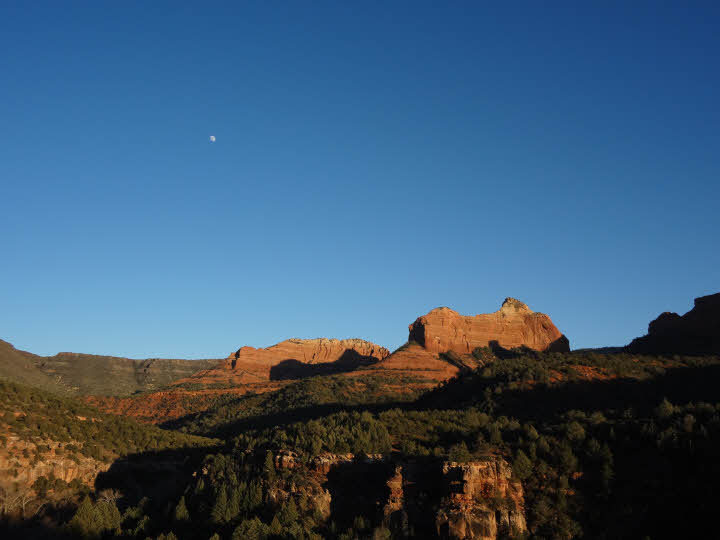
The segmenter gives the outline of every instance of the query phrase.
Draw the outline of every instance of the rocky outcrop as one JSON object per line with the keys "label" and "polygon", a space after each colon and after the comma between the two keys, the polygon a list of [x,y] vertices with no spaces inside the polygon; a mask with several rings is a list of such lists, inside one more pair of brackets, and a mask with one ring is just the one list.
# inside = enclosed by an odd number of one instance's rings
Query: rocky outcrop
{"label": "rocky outcrop", "polygon": [[394,352],[384,360],[373,366],[373,370],[380,373],[384,370],[391,372],[429,380],[436,383],[456,376],[460,370],[456,365],[451,364],[414,342],[410,342]]}
{"label": "rocky outcrop", "polygon": [[692,355],[711,354],[720,354],[720,292],[712,295],[696,298],[693,309],[681,316],[676,313],[668,312],[663,313],[656,319],[649,324],[647,335],[634,340],[626,347],[630,352],[642,354],[688,354]]}
{"label": "rocky outcrop", "polygon": [[49,440],[43,441],[42,445],[43,451],[39,453],[39,446],[33,442],[23,440],[13,435],[7,435],[4,448],[0,450],[0,487],[8,488],[17,485],[30,488],[39,477],[54,477],[69,483],[74,479],[91,486],[98,474],[108,469],[110,464],[84,456],[79,456],[73,453],[71,459],[64,450],[63,443]]}
{"label": "rocky outcrop", "polygon": [[569,351],[569,341],[555,326],[548,315],[531,311],[526,304],[512,298],[506,298],[499,310],[493,313],[470,316],[463,316],[448,307],[437,308],[419,318],[409,326],[410,340],[416,342],[429,352],[436,354],[450,352],[461,354],[471,354],[476,348],[497,346],[507,349],[524,346],[538,351],[553,351],[564,352]]}
{"label": "rocky outcrop", "polygon": [[436,516],[436,525],[439,536],[443,538],[463,538],[485,540],[493,540],[500,537],[515,536],[526,531],[523,490],[520,482],[512,480],[512,469],[502,458],[494,458],[487,461],[463,463],[447,462],[443,463],[443,476],[447,493]]}
{"label": "rocky outcrop", "polygon": [[[512,470],[505,460],[497,456],[488,456],[486,460],[464,463],[428,461],[409,462],[396,460],[384,455],[321,454],[305,464],[293,451],[282,451],[275,454],[274,461],[277,470],[290,469],[303,473],[306,479],[303,483],[305,495],[319,502],[324,518],[330,518],[330,511],[334,508],[332,518],[337,520],[343,514],[352,516],[358,513],[370,518],[375,508],[374,522],[383,524],[392,531],[425,531],[421,536],[430,537],[429,530],[435,529],[439,537],[488,540],[520,534],[526,531],[523,488],[519,481],[512,478]],[[279,484],[271,492],[271,499],[280,503],[298,492],[297,484],[286,486]]]}
{"label": "rocky outcrop", "polygon": [[246,376],[247,382],[301,378],[305,376],[328,374],[352,370],[360,366],[372,364],[387,357],[390,353],[386,348],[361,339],[349,339],[343,340],[321,338],[317,339],[289,339],[267,348],[255,348],[247,346],[241,348],[227,359],[223,368]]}

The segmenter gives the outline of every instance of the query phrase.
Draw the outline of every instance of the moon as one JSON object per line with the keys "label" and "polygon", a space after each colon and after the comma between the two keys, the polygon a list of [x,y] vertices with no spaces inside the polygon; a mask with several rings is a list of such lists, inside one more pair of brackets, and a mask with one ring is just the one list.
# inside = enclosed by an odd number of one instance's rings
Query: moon
{"label": "moon", "polygon": [[210,142],[214,142],[216,141],[216,137],[213,135],[212,134],[209,138]]}

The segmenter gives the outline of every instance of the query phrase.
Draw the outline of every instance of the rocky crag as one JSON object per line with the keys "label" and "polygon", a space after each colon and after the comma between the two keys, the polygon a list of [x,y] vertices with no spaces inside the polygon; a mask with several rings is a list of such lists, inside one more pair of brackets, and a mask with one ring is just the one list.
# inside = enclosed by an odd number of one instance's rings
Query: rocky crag
{"label": "rocky crag", "polygon": [[443,461],[399,462],[383,455],[322,454],[307,463],[302,463],[294,452],[286,451],[275,454],[274,461],[276,470],[289,469],[302,472],[307,481],[301,490],[296,484],[285,485],[281,482],[270,492],[271,499],[278,504],[300,494],[302,490],[317,503],[318,509],[327,519],[332,511],[352,515],[361,510],[392,530],[403,530],[411,535],[416,531],[435,530],[440,538],[449,538],[491,540],[521,534],[526,531],[523,488],[520,482],[512,477],[512,469],[502,457],[489,455],[485,460],[462,463]]}
{"label": "rocky crag", "polygon": [[437,354],[451,351],[460,354],[470,354],[477,348],[499,346],[506,349],[525,347],[539,351],[552,351],[565,352],[569,351],[569,341],[555,326],[547,315],[531,311],[527,305],[513,298],[506,298],[499,310],[493,313],[470,316],[463,316],[453,310],[446,307],[437,308],[419,318],[409,326],[410,334],[409,338],[422,346],[429,352]]}
{"label": "rocky crag", "polygon": [[373,368],[400,372],[438,381],[449,379],[464,370],[475,369],[486,360],[474,353],[478,349],[486,348],[495,350],[525,347],[539,351],[569,352],[569,341],[555,326],[547,315],[531,311],[527,305],[513,298],[506,298],[499,310],[493,313],[470,316],[464,316],[447,307],[436,308],[415,320],[409,327],[409,342]]}
{"label": "rocky crag", "polygon": [[353,371],[359,367],[371,365],[387,357],[390,353],[387,349],[376,344],[362,339],[340,339],[319,338],[315,339],[289,339],[266,348],[242,347],[232,354],[220,365],[213,369],[201,371],[189,378],[176,381],[176,385],[200,382],[217,385],[241,385],[263,383],[270,381],[293,380],[310,376],[323,375]]}
{"label": "rocky crag", "polygon": [[649,324],[647,335],[635,339],[627,346],[628,352],[643,354],[689,354],[693,355],[712,354],[720,354],[720,292],[712,295],[696,298],[693,309],[681,316],[672,312],[665,312]]}
{"label": "rocky crag", "polygon": [[24,440],[14,435],[6,435],[4,448],[0,449],[0,487],[9,490],[19,487],[30,488],[39,477],[53,477],[69,483],[76,480],[87,485],[91,486],[99,473],[108,469],[111,464],[98,460],[67,451],[64,447],[73,445],[51,440],[42,441],[38,443]]}
{"label": "rocky crag", "polygon": [[238,372],[244,372],[265,380],[289,378],[298,378],[306,371],[315,374],[322,374],[323,370],[329,373],[336,371],[344,371],[375,363],[387,357],[390,353],[387,349],[371,342],[360,339],[347,339],[343,340],[323,338],[316,339],[288,339],[270,347],[257,349],[249,346],[242,347],[226,361],[225,368]]}
{"label": "rocky crag", "polygon": [[466,463],[444,462],[443,467],[443,476],[447,493],[437,514],[436,525],[439,536],[443,538],[469,538],[485,540],[518,535],[527,530],[523,507],[523,491],[521,483],[512,479],[512,470],[504,460],[496,458],[492,460]]}

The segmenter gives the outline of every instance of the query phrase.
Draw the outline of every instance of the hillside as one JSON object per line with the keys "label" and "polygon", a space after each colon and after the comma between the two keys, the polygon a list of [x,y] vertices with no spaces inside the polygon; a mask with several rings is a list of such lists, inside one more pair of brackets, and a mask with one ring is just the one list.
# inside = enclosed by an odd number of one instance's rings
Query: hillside
{"label": "hillside", "polygon": [[199,371],[214,367],[220,360],[147,359],[139,360],[118,357],[71,353],[60,353],[50,357],[37,357],[35,364],[41,372],[66,386],[74,393],[81,395],[129,395],[135,393],[156,390],[177,380],[190,376]]}
{"label": "hillside", "polygon": [[147,452],[175,451],[194,452],[190,449],[211,448],[219,442],[210,439],[172,432],[140,424],[131,419],[105,414],[72,398],[57,397],[43,390],[16,383],[0,380],[0,500],[4,513],[12,515],[18,511],[22,517],[39,511],[51,518],[62,515],[63,507],[77,502],[77,497],[94,489],[99,476],[123,459]]}
{"label": "hillside", "polygon": [[[424,344],[435,342],[436,352],[413,340],[390,355],[363,341],[351,345],[380,355],[357,354],[348,369],[335,369],[337,359],[348,356],[338,340],[287,341],[282,347],[245,351],[244,363],[265,371],[266,380],[254,382],[207,377],[214,372],[234,372],[233,359],[174,382],[159,390],[126,397],[84,397],[107,410],[160,424],[163,429],[101,412],[85,404],[12,383],[2,383],[0,426],[7,432],[0,476],[8,504],[0,530],[22,537],[212,539],[277,538],[285,539],[528,538],[686,538],[691,530],[713,532],[720,477],[720,356],[632,354],[621,348],[569,352],[556,350],[558,332],[513,300],[505,339],[522,334],[519,324],[535,333],[518,347],[504,348],[474,317],[470,322],[444,310],[422,320]],[[296,350],[312,353],[292,363],[294,378],[272,379],[273,368]],[[468,350],[469,329],[482,346]],[[31,518],[28,511],[48,503]],[[415,322],[409,336],[419,337]]]}
{"label": "hillside", "polygon": [[42,371],[37,366],[37,362],[41,357],[14,348],[10,343],[0,340],[0,377],[41,388],[53,391],[60,394],[65,394],[70,393],[70,390]]}
{"label": "hillside", "polygon": [[[187,433],[211,433],[227,441],[195,464],[194,474],[180,474],[181,483],[167,491],[162,505],[144,503],[133,478],[112,467],[100,477],[103,489],[115,489],[125,497],[114,525],[127,538],[145,538],[173,532],[178,538],[205,539],[210,537],[351,538],[415,538],[494,531],[488,539],[525,530],[530,538],[683,537],[687,517],[700,530],[711,530],[714,517],[707,509],[720,502],[713,487],[720,479],[716,456],[720,441],[720,357],[671,357],[619,354],[516,352],[493,358],[424,394],[401,391],[414,381],[390,378],[387,388],[380,377],[319,376],[305,379],[261,395],[229,398],[173,424]],[[75,524],[93,528],[83,515],[97,515],[104,503],[98,491],[75,515]]]}
{"label": "hillside", "polygon": [[120,396],[158,389],[180,379],[188,377],[199,371],[209,369],[218,364],[221,360],[195,360],[155,359],[137,360],[119,357],[71,353],[60,353],[53,356],[45,357],[16,349],[10,343],[0,340],[0,376],[9,380],[49,390],[61,395],[113,395]]}

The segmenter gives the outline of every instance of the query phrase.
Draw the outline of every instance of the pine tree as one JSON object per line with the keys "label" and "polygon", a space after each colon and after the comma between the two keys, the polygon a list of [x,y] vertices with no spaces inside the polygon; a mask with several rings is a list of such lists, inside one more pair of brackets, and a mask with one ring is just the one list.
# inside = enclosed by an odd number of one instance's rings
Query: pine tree
{"label": "pine tree", "polygon": [[466,462],[471,459],[471,455],[467,446],[465,442],[463,441],[455,445],[450,448],[448,455],[448,460],[456,462]]}
{"label": "pine tree", "polygon": [[228,508],[228,504],[227,495],[225,488],[221,487],[211,512],[212,521],[218,524],[221,524],[225,522]]}
{"label": "pine tree", "polygon": [[186,522],[190,521],[190,515],[185,502],[185,498],[186,497],[182,496],[179,501],[175,509],[174,513],[174,517],[176,521],[181,522]]}
{"label": "pine tree", "polygon": [[238,516],[240,512],[240,496],[239,492],[237,488],[231,490],[231,494],[228,502],[225,517],[225,521],[230,522]]}
{"label": "pine tree", "polygon": [[269,531],[270,535],[277,536],[281,535],[283,530],[282,525],[279,520],[277,513],[270,524]]}
{"label": "pine tree", "polygon": [[257,508],[262,505],[263,499],[263,493],[261,485],[258,481],[253,480],[249,486],[249,506],[248,510],[251,511]]}
{"label": "pine tree", "polygon": [[264,469],[266,477],[269,481],[273,481],[275,478],[276,472],[273,455],[271,451],[267,451],[264,464]]}
{"label": "pine tree", "polygon": [[78,509],[68,525],[69,529],[76,535],[83,538],[93,538],[99,535],[99,529],[94,507],[89,497],[85,496]]}
{"label": "pine tree", "polygon": [[278,513],[278,517],[281,523],[285,528],[296,522],[299,518],[296,504],[292,496],[281,508],[280,512]]}
{"label": "pine tree", "polygon": [[516,477],[521,480],[525,480],[527,478],[532,474],[533,468],[533,464],[527,456],[522,450],[518,450],[515,459],[513,463],[513,471]]}
{"label": "pine tree", "polygon": [[245,520],[233,531],[232,540],[262,540],[268,536],[268,526],[266,525],[256,517],[250,520]]}

